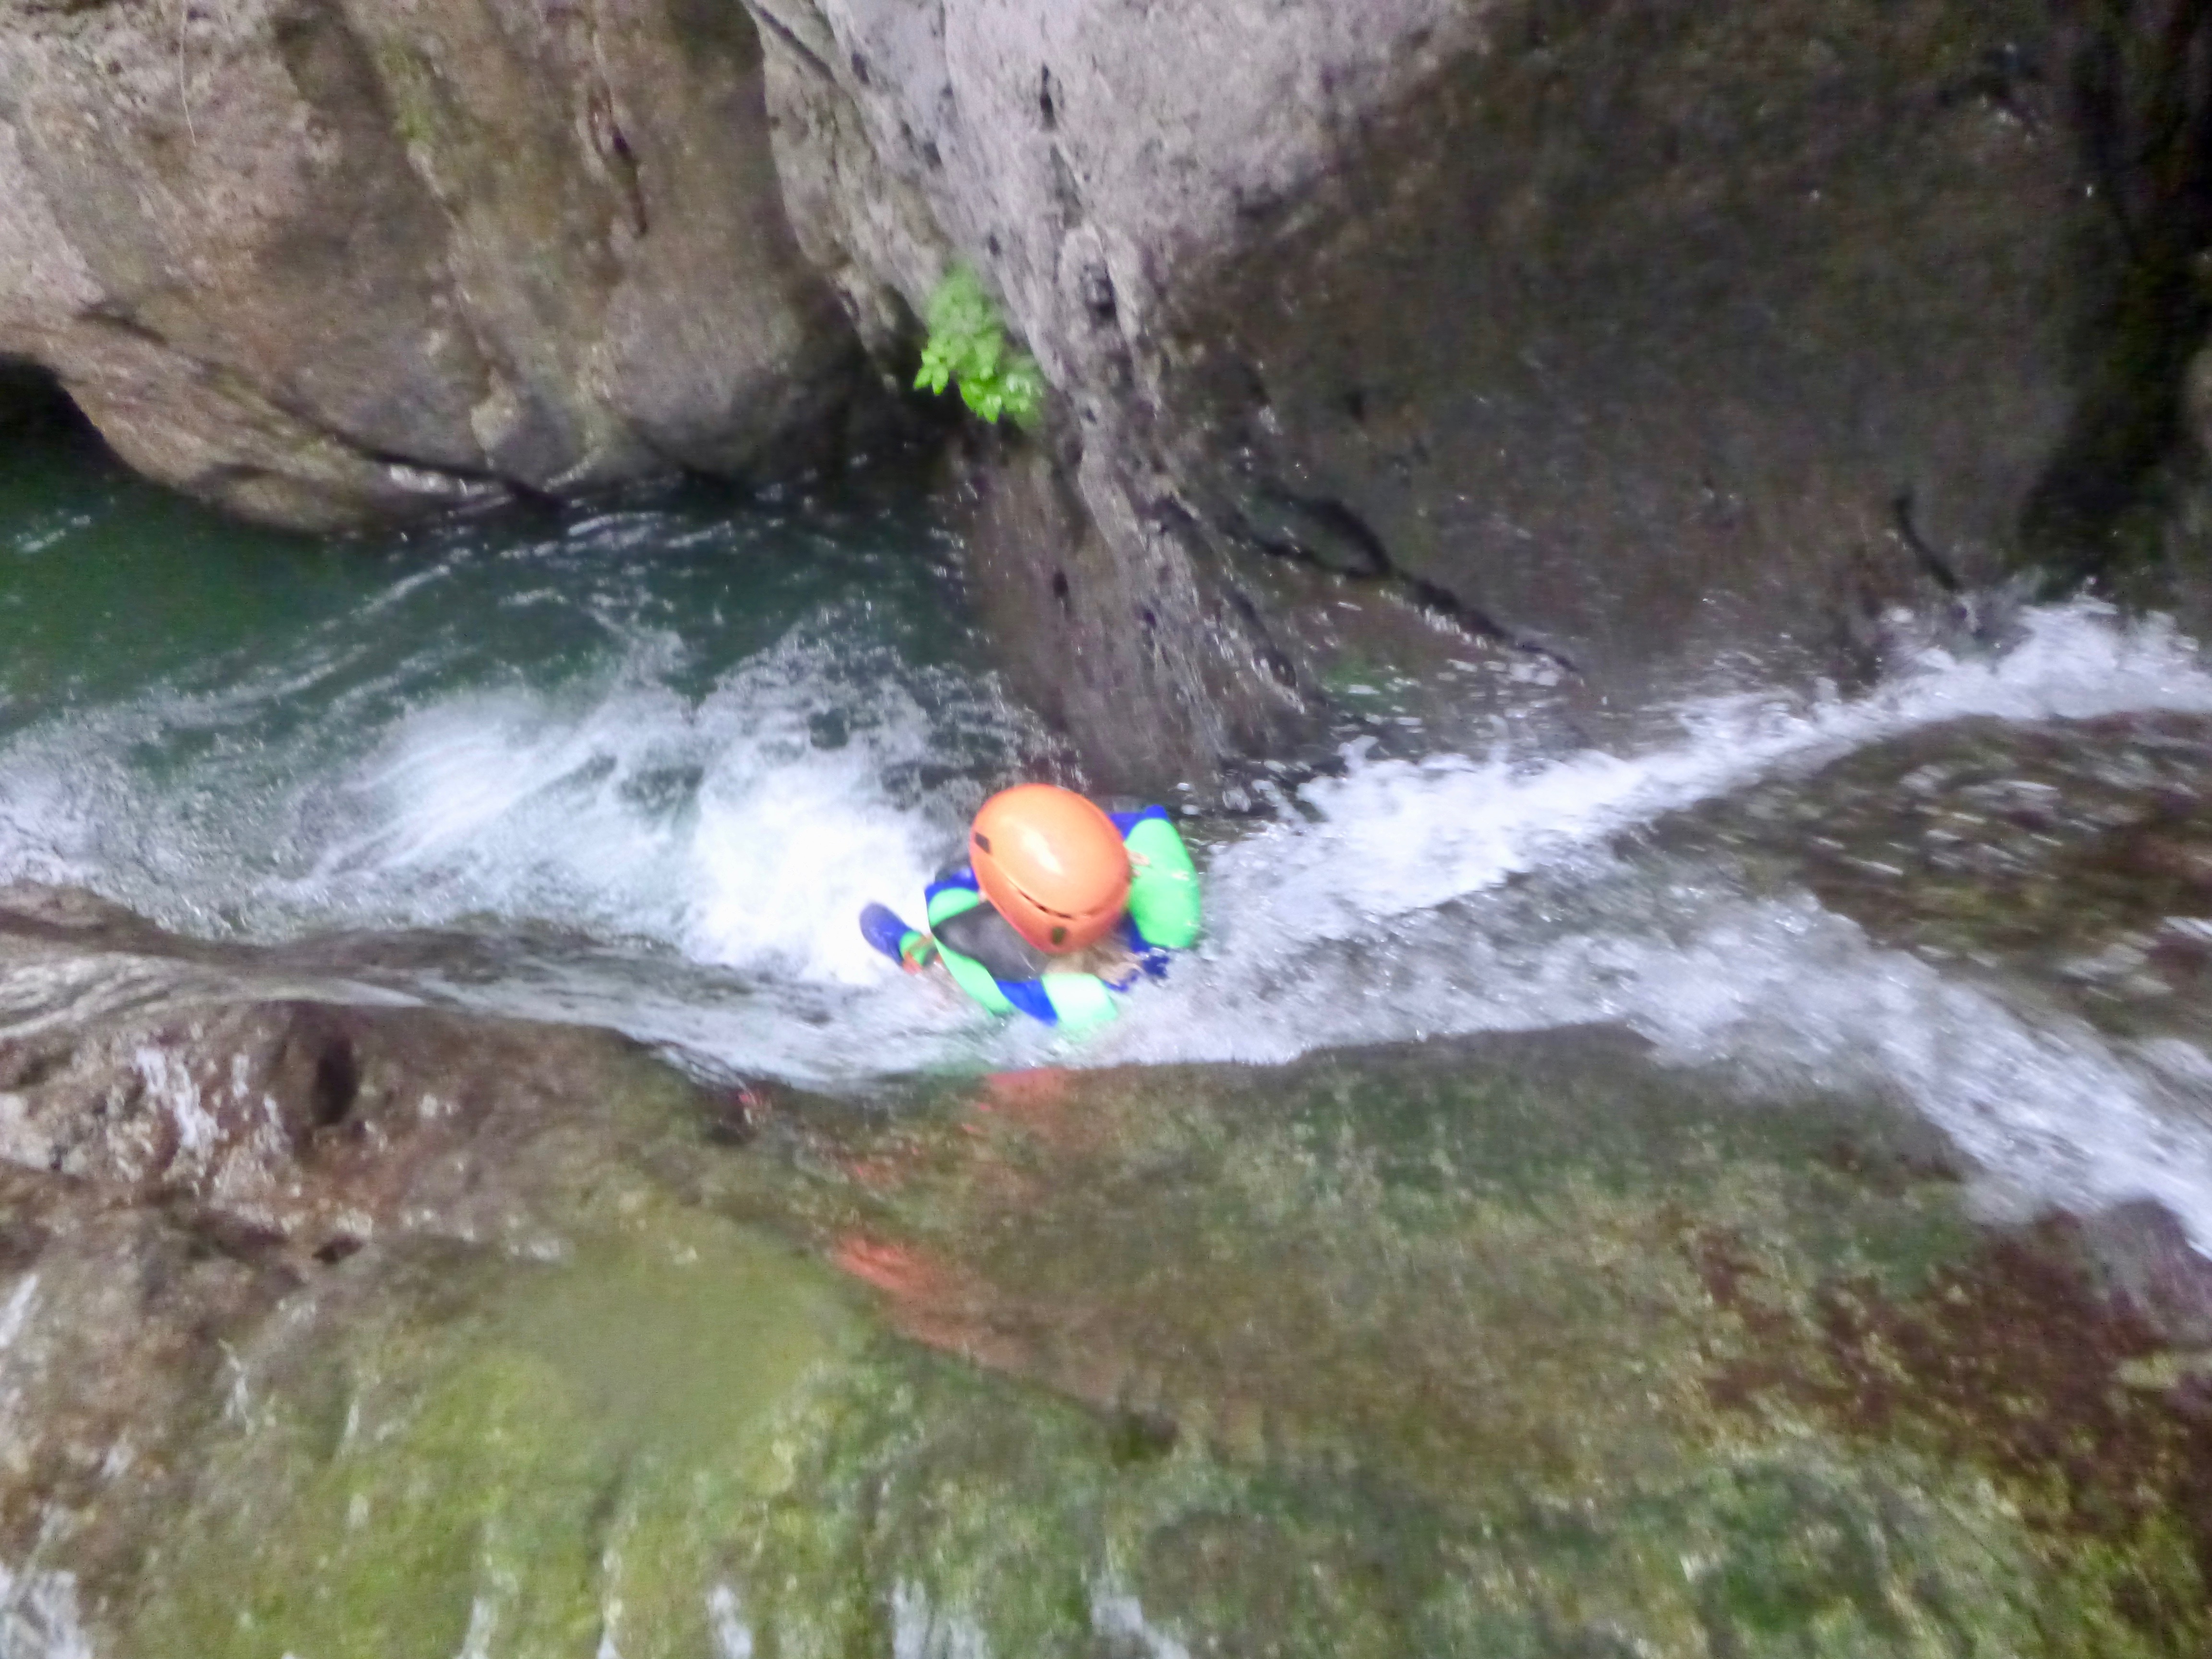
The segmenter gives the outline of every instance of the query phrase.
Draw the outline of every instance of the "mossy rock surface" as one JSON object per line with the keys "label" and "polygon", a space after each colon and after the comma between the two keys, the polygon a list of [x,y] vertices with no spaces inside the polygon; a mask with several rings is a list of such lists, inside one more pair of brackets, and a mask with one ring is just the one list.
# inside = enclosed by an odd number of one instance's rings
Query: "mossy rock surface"
{"label": "mossy rock surface", "polygon": [[447,1243],[377,1243],[291,1297],[234,1352],[224,1411],[198,1437],[188,1492],[144,1516],[142,1571],[100,1616],[114,1651],[152,1656],[543,1655],[2168,1655],[2202,1651],[2212,1451],[2197,1360],[2106,1292],[2070,1224],[1992,1234],[1970,1221],[1942,1146],[1916,1123],[1838,1099],[1752,1103],[1607,1030],[1337,1054],[1286,1068],[1176,1067],[932,1081],[866,1105],[782,1097],[739,1147],[720,1120],[618,1115],[623,1200],[590,1206],[550,1260]]}
{"label": "mossy rock surface", "polygon": [[1880,942],[1910,950],[1949,969],[2021,985],[2121,1036],[2212,1037],[2212,722],[2200,714],[2166,713],[2027,725],[1990,719],[1960,720],[1867,747],[1808,775],[1787,774],[1657,826],[1653,837],[1666,850],[1734,854],[1755,884],[1808,886],[1826,907],[1852,918]]}

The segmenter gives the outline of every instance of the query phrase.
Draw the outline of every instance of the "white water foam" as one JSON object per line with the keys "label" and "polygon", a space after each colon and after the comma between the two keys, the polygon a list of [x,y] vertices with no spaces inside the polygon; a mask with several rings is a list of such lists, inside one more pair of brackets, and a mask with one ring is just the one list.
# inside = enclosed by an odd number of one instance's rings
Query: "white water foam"
{"label": "white water foam", "polygon": [[797,649],[746,665],[701,701],[684,699],[633,663],[613,684],[576,708],[521,691],[453,698],[407,718],[343,787],[348,817],[365,827],[326,848],[289,895],[297,905],[389,924],[435,927],[477,915],[556,923],[598,935],[649,939],[700,963],[803,981],[851,984],[866,980],[872,957],[848,919],[885,884],[918,885],[953,816],[895,806],[884,787],[887,771],[928,761],[937,732],[912,698],[887,687],[842,747],[823,750],[809,738],[811,681],[820,668]]}
{"label": "white water foam", "polygon": [[[838,689],[840,731],[830,747],[810,729],[841,666],[829,647],[795,638],[738,666],[702,697],[682,696],[665,683],[680,654],[669,640],[645,640],[592,683],[554,691],[523,687],[455,693],[421,703],[379,730],[348,731],[346,708],[283,745],[218,737],[264,714],[281,693],[252,689],[213,699],[166,698],[55,722],[0,749],[0,878],[86,884],[180,931],[265,939],[337,928],[435,928],[482,921],[529,924],[663,947],[695,963],[800,984],[868,983],[875,960],[851,922],[864,902],[918,887],[981,793],[954,786],[894,796],[888,779],[933,763],[948,738],[1016,725],[989,690],[945,678],[933,714],[895,681]],[[137,757],[180,732],[216,735],[204,758],[167,778],[149,777]]]}
{"label": "white water foam", "polygon": [[94,1649],[81,1622],[76,1577],[71,1572],[26,1567],[19,1571],[0,1563],[0,1655],[9,1659],[94,1659]]}
{"label": "white water foam", "polygon": [[[1810,900],[1753,902],[1718,884],[1664,886],[1604,850],[1613,835],[1748,783],[1783,764],[1816,765],[1868,744],[1970,715],[2025,721],[2158,710],[2212,714],[2212,678],[2195,646],[2160,622],[2130,624],[2090,604],[2032,614],[2021,644],[1999,657],[1963,661],[1936,654],[1871,697],[1802,706],[1773,698],[1702,703],[1685,712],[1683,741],[1632,757],[1593,754],[1539,765],[1446,756],[1419,763],[1352,759],[1344,777],[1310,783],[1299,797],[1311,820],[1273,825],[1218,852],[1207,873],[1209,939],[1164,988],[1139,993],[1117,1027],[1072,1041],[1018,1020],[995,1027],[941,987],[863,959],[872,985],[823,1000],[790,994],[831,978],[830,952],[850,936],[848,896],[911,896],[927,860],[872,864],[836,902],[812,908],[807,885],[752,884],[766,936],[822,939],[817,951],[787,945],[781,1000],[718,1007],[675,993],[605,1009],[598,986],[571,982],[558,992],[568,1018],[603,1018],[726,1063],[819,1081],[918,1066],[1285,1060],[1325,1047],[1610,1020],[1644,1032],[1668,1059],[1727,1063],[1788,1083],[1869,1090],[1913,1103],[2029,1200],[2084,1207],[2142,1195],[2160,1199],[2212,1243],[2212,1098],[2172,1053],[2137,1058],[2053,1009],[2018,1006],[1905,954],[1882,950]],[[762,842],[854,832],[855,805],[882,835],[896,817],[862,785],[816,773],[826,787],[785,799],[763,789],[739,792],[777,832],[726,840],[712,890],[735,891]],[[1518,905],[1502,891],[1509,878],[1542,874],[1550,896]],[[926,847],[942,834],[935,824],[907,844]]]}
{"label": "white water foam", "polygon": [[[1208,941],[1163,988],[1139,992],[1116,1028],[1073,1042],[1021,1022],[995,1024],[939,983],[907,979],[866,950],[854,917],[870,898],[911,908],[934,858],[955,844],[973,787],[892,783],[937,758],[951,731],[1008,726],[986,690],[950,689],[927,713],[889,672],[866,676],[801,636],[733,669],[702,697],[671,689],[672,640],[630,632],[618,665],[586,685],[471,691],[428,699],[351,743],[328,731],[273,755],[246,743],[166,794],[133,772],[129,750],[179,711],[111,711],[32,733],[0,751],[0,876],[75,877],[162,921],[191,928],[213,915],[245,937],[477,924],[568,929],[597,942],[485,982],[419,978],[419,994],[504,1012],[608,1024],[732,1067],[827,1083],[913,1067],[1288,1058],[1323,1047],[1611,1019],[1646,1033],[1669,1055],[1885,1092],[1912,1103],[2027,1194],[2072,1205],[2157,1195],[2212,1243],[2212,1134],[2187,1056],[2136,1057],[2053,1012],[2016,1005],[1869,940],[1810,901],[1753,902],[1717,873],[1680,880],[1623,865],[1605,849],[1612,836],[1790,764],[1809,766],[1915,729],[1977,714],[2021,722],[2151,710],[2212,714],[2212,672],[2173,629],[2081,604],[2031,613],[2014,648],[1983,659],[1932,656],[1869,697],[1812,703],[1744,697],[1686,708],[1680,741],[1628,757],[1591,753],[1543,764],[1443,755],[1420,763],[1362,759],[1299,793],[1304,813],[1218,850],[1207,870]],[[253,701],[245,693],[191,717],[221,731]],[[851,729],[832,747],[811,724],[832,703]],[[1516,900],[1512,878],[1541,878],[1542,900]]]}
{"label": "white water foam", "polygon": [[[990,682],[902,665],[882,647],[855,650],[803,623],[780,644],[739,662],[702,693],[676,689],[691,665],[674,635],[628,626],[594,672],[566,684],[410,692],[418,662],[333,696],[295,662],[218,694],[152,693],[127,704],[74,712],[0,743],[0,878],[83,885],[181,933],[258,942],[427,929],[529,933],[537,944],[503,953],[501,977],[423,970],[368,985],[342,971],[291,994],[384,1000],[394,990],[491,1012],[611,1025],[701,1054],[822,1080],[928,1059],[964,1025],[987,1030],[957,998],[884,995],[875,957],[854,924],[864,902],[917,892],[982,794],[961,764],[1003,765],[1027,730]],[[168,999],[111,962],[80,983],[44,964],[0,982],[0,1022],[20,1028],[124,1002]],[[320,672],[357,673],[359,665],[331,653]]]}
{"label": "white water foam", "polygon": [[[2026,721],[2161,710],[2212,714],[2212,678],[2196,647],[2161,622],[2126,626],[2100,606],[2080,605],[2033,615],[2023,642],[2002,657],[1965,663],[1937,655],[1871,698],[1803,709],[1742,701],[1690,710],[1683,744],[1632,759],[1594,754],[1532,769],[1448,756],[1420,763],[1362,763],[1301,793],[1315,822],[1273,826],[1220,853],[1207,874],[1210,938],[1197,960],[1139,1013],[1079,1051],[1085,1063],[1206,1059],[1277,1061],[1324,1047],[1609,1020],[1643,1032],[1675,1060],[1726,1063],[1793,1082],[1872,1090],[1911,1103],[2027,1200],[2085,1208],[2145,1195],[2168,1204],[2203,1246],[2212,1246],[2212,1094],[2191,1085],[2170,1053],[2147,1065],[2052,1009],[2018,1007],[1903,953],[1882,950],[1812,901],[1758,902],[1709,884],[1657,885],[1604,849],[1618,832],[1747,784],[1785,762],[1808,766],[1908,731],[1972,715]],[[1516,903],[1499,892],[1509,878],[1542,872],[1545,896]],[[1030,1059],[1073,1059],[1024,1034]]]}
{"label": "white water foam", "polygon": [[1284,938],[1340,937],[1475,892],[1632,826],[1750,783],[1784,762],[1816,763],[1911,730],[1975,715],[2026,721],[2151,711],[2212,713],[2212,677],[2196,647],[2160,618],[2130,627],[2101,605],[2084,604],[2030,614],[2022,641],[2001,657],[1966,661],[1930,652],[1909,675],[1861,701],[1830,700],[1807,709],[1784,700],[1742,697],[1700,702],[1683,711],[1684,742],[1629,758],[1595,753],[1532,768],[1448,755],[1421,762],[1355,763],[1343,778],[1310,784],[1300,796],[1321,823],[1273,830],[1243,843],[1215,866],[1210,894],[1218,914]]}

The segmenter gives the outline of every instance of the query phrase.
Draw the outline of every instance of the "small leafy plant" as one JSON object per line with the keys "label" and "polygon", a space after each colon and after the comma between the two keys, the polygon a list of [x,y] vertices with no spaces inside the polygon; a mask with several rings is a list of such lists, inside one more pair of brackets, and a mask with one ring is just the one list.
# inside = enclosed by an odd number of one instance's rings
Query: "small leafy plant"
{"label": "small leafy plant", "polygon": [[955,266],[940,283],[928,304],[928,337],[915,386],[941,394],[956,380],[966,405],[981,418],[994,422],[1006,416],[1024,426],[1034,423],[1042,407],[1045,381],[1033,356],[1010,348],[998,312],[977,276],[966,266]]}

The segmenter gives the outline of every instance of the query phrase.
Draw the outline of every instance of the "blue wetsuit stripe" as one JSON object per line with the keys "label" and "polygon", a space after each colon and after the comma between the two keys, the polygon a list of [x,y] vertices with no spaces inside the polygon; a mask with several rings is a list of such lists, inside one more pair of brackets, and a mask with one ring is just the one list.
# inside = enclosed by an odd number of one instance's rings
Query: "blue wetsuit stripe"
{"label": "blue wetsuit stripe", "polygon": [[929,884],[925,890],[925,904],[933,900],[940,893],[950,890],[981,891],[971,869],[963,866],[957,870],[941,872],[939,878]]}
{"label": "blue wetsuit stripe", "polygon": [[1059,1017],[1041,981],[996,981],[1002,994],[1018,1009],[1048,1024],[1058,1024]]}
{"label": "blue wetsuit stripe", "polygon": [[1111,812],[1108,815],[1117,830],[1126,839],[1138,823],[1152,819],[1170,822],[1169,816],[1163,807],[1154,805],[1135,812]]}
{"label": "blue wetsuit stripe", "polygon": [[1153,945],[1145,938],[1133,916],[1125,915],[1120,927],[1123,937],[1140,968],[1148,977],[1164,980],[1169,970],[1170,954],[1164,948]]}

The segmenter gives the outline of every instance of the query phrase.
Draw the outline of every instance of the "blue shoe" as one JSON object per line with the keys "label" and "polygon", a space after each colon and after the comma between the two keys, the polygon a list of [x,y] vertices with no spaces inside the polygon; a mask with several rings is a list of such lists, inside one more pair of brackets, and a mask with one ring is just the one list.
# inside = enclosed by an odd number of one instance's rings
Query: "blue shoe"
{"label": "blue shoe", "polygon": [[871,903],[864,908],[860,917],[860,927],[863,936],[869,945],[902,967],[909,966],[904,953],[905,941],[915,933],[884,905]]}

